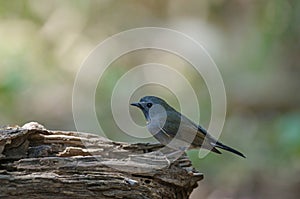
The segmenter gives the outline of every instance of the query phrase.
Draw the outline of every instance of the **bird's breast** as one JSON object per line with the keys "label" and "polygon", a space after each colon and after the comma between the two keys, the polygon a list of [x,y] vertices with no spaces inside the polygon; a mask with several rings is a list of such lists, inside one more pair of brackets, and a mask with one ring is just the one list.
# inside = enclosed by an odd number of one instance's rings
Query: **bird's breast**
{"label": "bird's breast", "polygon": [[147,130],[153,135],[154,135],[160,131],[161,129],[159,125],[155,124],[156,123],[149,122],[147,126]]}
{"label": "bird's breast", "polygon": [[150,118],[152,119],[148,122],[147,126],[147,130],[153,135],[157,134],[163,127],[165,122],[166,121],[160,118]]}

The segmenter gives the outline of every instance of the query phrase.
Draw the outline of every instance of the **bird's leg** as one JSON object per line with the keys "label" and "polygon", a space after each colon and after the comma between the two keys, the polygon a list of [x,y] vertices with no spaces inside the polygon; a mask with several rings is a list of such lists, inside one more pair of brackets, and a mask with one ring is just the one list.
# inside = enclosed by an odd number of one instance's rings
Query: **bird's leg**
{"label": "bird's leg", "polygon": [[172,163],[181,158],[183,154],[185,154],[186,147],[178,147],[179,150],[169,148],[165,148],[165,150],[163,152],[165,156],[166,162],[167,160],[167,166],[168,164],[167,168],[169,168],[170,167]]}

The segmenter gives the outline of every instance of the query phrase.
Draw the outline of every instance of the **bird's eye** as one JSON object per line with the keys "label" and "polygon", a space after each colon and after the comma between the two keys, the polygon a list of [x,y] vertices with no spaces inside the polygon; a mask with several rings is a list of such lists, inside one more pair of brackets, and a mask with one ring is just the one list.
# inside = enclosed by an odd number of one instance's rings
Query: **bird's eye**
{"label": "bird's eye", "polygon": [[147,106],[149,108],[153,107],[152,106],[152,103],[147,103],[146,107]]}

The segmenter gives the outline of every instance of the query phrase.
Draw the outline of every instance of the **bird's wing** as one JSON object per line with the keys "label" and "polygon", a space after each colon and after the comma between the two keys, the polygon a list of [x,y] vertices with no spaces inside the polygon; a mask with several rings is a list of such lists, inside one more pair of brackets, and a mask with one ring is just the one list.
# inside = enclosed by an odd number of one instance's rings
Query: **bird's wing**
{"label": "bird's wing", "polygon": [[215,148],[215,143],[217,143],[217,140],[210,135],[202,126],[196,124],[184,116],[182,116],[183,118],[182,120],[190,127],[194,129],[196,129],[197,132],[191,145],[190,148],[196,148],[200,147],[213,151],[213,152],[221,154],[221,152]]}
{"label": "bird's wing", "polygon": [[176,138],[184,141],[189,143],[193,143],[193,145],[201,146],[201,144],[203,141],[207,133],[204,129],[199,129],[203,127],[200,127],[183,115],[177,112],[172,111],[167,113],[168,116],[166,121],[162,128],[163,131],[173,138],[176,137]]}
{"label": "bird's wing", "polygon": [[166,122],[162,128],[161,127],[161,132],[168,136],[168,139],[171,139],[175,137],[180,140],[184,141],[186,143],[191,144],[190,148],[196,148],[200,147],[200,146],[204,148],[220,154],[221,153],[216,147],[226,150],[241,156],[245,157],[243,154],[238,151],[219,142],[212,136],[202,127],[201,126],[196,124],[189,119],[183,115],[177,112],[171,111],[173,112],[167,113],[168,117]]}
{"label": "bird's wing", "polygon": [[195,132],[197,132],[195,136],[195,139],[199,139],[203,140],[207,134],[208,134],[206,130],[200,126],[196,124],[192,121],[183,115],[181,116],[182,118],[182,125],[184,128],[188,128]]}
{"label": "bird's wing", "polygon": [[[171,115],[170,119],[166,123],[163,128],[165,132],[167,132],[172,135],[172,137],[176,136],[176,138],[183,140],[186,142],[191,143],[191,148],[199,147],[202,146],[202,147],[207,149],[212,150],[215,152],[220,153],[217,149],[214,148],[215,144],[218,141],[210,135],[204,128],[199,125],[196,124],[185,116],[177,112],[178,113],[171,112],[173,113],[168,114],[169,117]],[[178,114],[173,116],[172,115],[172,114]],[[178,118],[176,119],[174,121],[174,118]]]}

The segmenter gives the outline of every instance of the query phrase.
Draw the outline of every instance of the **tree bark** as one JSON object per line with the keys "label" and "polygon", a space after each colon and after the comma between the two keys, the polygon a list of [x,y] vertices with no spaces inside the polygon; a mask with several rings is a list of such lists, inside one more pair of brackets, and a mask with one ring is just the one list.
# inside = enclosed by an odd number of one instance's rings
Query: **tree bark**
{"label": "tree bark", "polygon": [[164,146],[157,144],[142,143],[134,144],[115,142],[99,136],[87,133],[59,131],[53,131],[45,129],[42,125],[33,122],[22,126],[0,128],[0,198],[18,198],[22,197],[33,198],[120,198],[140,199],[171,198],[187,198],[195,187],[197,187],[197,182],[203,179],[203,175],[193,168],[190,161],[185,154],[178,159],[170,161],[164,154],[158,151]]}

